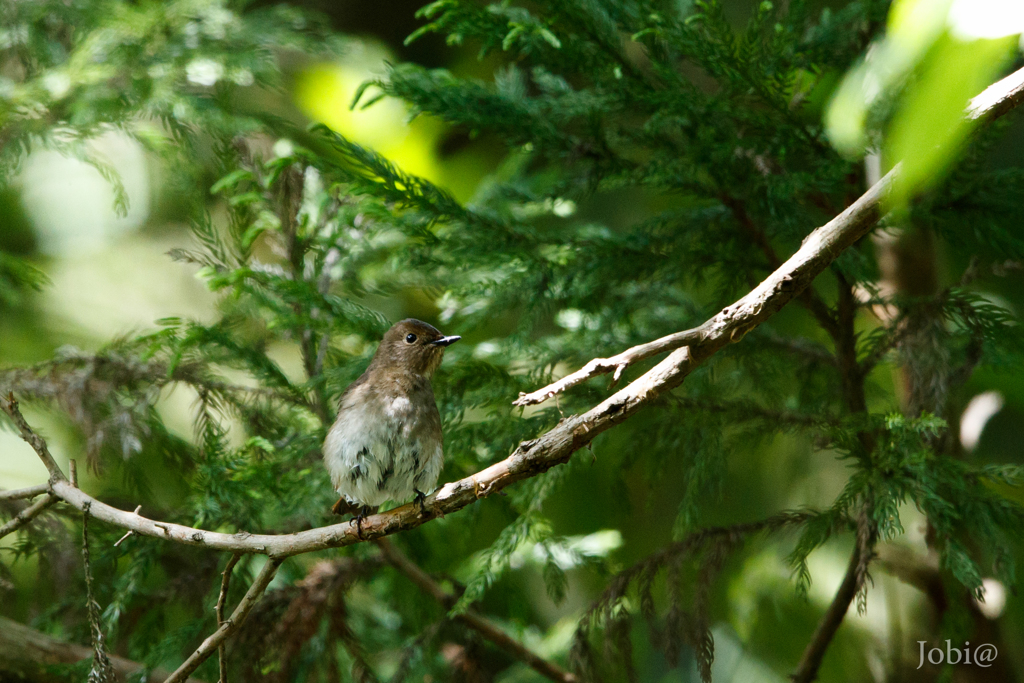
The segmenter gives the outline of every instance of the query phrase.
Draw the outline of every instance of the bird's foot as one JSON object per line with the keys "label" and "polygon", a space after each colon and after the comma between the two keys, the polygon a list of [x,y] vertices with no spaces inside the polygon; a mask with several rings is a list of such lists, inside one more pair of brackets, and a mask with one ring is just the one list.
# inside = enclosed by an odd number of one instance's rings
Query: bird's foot
{"label": "bird's foot", "polygon": [[375,514],[379,508],[379,506],[373,506],[363,505],[353,519],[356,525],[357,531],[357,537],[361,540],[365,540],[362,530],[362,523],[366,516]]}
{"label": "bird's foot", "polygon": [[417,507],[419,516],[423,517],[427,515],[427,511],[425,503],[426,495],[421,491],[417,489],[414,489],[414,503]]}

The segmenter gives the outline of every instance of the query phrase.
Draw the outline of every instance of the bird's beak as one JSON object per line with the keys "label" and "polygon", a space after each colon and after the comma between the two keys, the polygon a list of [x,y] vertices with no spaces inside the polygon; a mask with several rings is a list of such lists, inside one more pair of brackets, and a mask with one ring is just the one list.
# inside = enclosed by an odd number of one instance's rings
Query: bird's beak
{"label": "bird's beak", "polygon": [[462,338],[459,336],[444,336],[440,338],[429,343],[436,346],[447,346],[460,340]]}

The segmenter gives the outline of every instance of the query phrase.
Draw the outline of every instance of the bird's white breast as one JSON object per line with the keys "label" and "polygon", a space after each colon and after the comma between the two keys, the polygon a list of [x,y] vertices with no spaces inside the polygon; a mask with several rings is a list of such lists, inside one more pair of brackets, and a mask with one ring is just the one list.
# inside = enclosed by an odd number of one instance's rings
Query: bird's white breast
{"label": "bird's white breast", "polygon": [[400,396],[391,399],[386,408],[386,413],[388,417],[404,417],[410,414],[412,406],[411,401],[406,397]]}
{"label": "bird's white breast", "polygon": [[371,401],[356,395],[345,402],[324,443],[324,459],[337,492],[353,503],[370,506],[380,505],[388,500],[405,502],[418,492],[427,493],[435,487],[443,462],[442,446],[439,438],[429,438],[430,430],[419,423],[426,418],[423,411],[415,411],[409,397],[397,396]]}

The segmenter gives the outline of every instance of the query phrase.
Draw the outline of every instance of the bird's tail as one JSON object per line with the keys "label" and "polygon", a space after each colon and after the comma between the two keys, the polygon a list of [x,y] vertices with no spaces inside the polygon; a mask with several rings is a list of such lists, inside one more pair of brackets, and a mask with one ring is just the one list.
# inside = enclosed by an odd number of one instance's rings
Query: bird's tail
{"label": "bird's tail", "polygon": [[331,508],[333,514],[340,515],[352,514],[355,515],[361,510],[361,506],[348,500],[347,498],[341,497]]}

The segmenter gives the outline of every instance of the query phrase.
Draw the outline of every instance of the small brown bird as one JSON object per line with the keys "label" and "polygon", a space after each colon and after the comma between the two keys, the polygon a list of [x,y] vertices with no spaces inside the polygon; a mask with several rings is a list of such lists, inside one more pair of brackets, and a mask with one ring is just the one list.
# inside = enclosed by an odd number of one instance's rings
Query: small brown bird
{"label": "small brown bird", "polygon": [[386,501],[404,501],[413,496],[420,501],[436,484],[443,462],[441,422],[430,380],[441,363],[445,347],[459,340],[460,336],[445,336],[431,325],[415,319],[407,319],[394,324],[384,336],[368,368],[341,396],[339,413],[324,442],[323,455],[334,486],[341,497],[332,509],[337,514],[359,511],[356,524]]}

